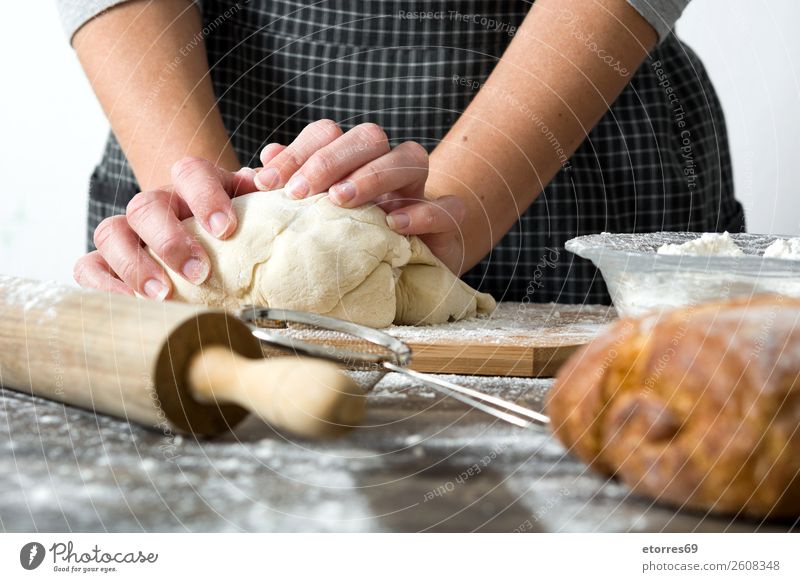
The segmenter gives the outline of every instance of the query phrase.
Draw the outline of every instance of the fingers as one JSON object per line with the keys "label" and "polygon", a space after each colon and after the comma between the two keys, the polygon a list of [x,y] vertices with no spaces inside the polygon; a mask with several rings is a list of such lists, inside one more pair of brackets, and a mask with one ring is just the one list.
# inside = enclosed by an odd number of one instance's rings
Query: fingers
{"label": "fingers", "polygon": [[[286,192],[292,197],[298,199],[327,190],[334,184],[352,172],[390,152],[390,148],[387,136],[381,128],[375,124],[367,123],[355,127],[328,145],[313,153],[290,179],[286,185]],[[342,188],[342,195],[346,197],[353,189]]]}
{"label": "fingers", "polygon": [[227,193],[232,197],[236,197],[242,195],[251,193],[257,190],[254,181],[256,170],[248,167],[244,167],[239,170],[232,173],[222,169],[218,170],[222,178],[223,185]]}
{"label": "fingers", "polygon": [[[180,274],[193,284],[199,285],[207,279],[210,272],[210,262],[204,248],[197,240],[188,234],[178,218],[182,202],[176,194],[158,190],[154,190],[137,194],[127,206],[125,218],[131,234],[137,238],[136,246],[140,237],[173,271]],[[105,252],[102,252],[117,273],[121,274]],[[115,237],[131,238],[126,233]]]}
{"label": "fingers", "polygon": [[[94,242],[108,267],[130,288],[142,295],[159,300],[165,299],[171,293],[171,283],[161,267],[143,249],[136,234],[129,226],[125,216],[118,215],[105,219],[99,224],[94,233]],[[85,266],[103,268],[95,257]],[[87,274],[79,273],[82,277],[91,277],[99,275],[97,271],[91,271]]]}
{"label": "fingers", "polygon": [[288,181],[315,152],[342,136],[343,132],[336,123],[330,120],[320,120],[306,126],[292,143],[272,158],[256,176],[255,183],[259,190],[273,190],[284,186]]}
{"label": "fingers", "polygon": [[286,149],[286,146],[276,143],[270,143],[262,149],[260,155],[260,159],[263,166],[267,166],[273,158],[275,158],[278,154]]}
{"label": "fingers", "polygon": [[356,207],[371,201],[384,194],[395,191],[401,191],[409,196],[422,197],[425,183],[428,173],[428,155],[426,150],[415,142],[404,142],[386,154],[365,164],[350,175],[343,181],[332,186],[330,190],[331,200],[344,207]]}
{"label": "fingers", "polygon": [[397,192],[391,192],[378,196],[372,202],[388,214],[398,209],[399,209],[424,198],[423,196],[415,196],[411,198],[404,196]]}
{"label": "fingers", "polygon": [[461,199],[455,196],[446,196],[431,200],[426,200],[410,204],[387,215],[387,223],[391,229],[401,234],[414,235],[420,235],[436,233],[443,233],[456,230],[464,218],[465,208]]}
{"label": "fingers", "polygon": [[202,158],[194,157],[186,157],[172,165],[171,174],[174,189],[187,204],[192,213],[206,230],[217,238],[222,239],[228,238],[236,230],[237,220],[232,208],[230,196],[225,186],[231,186],[225,181],[231,178],[228,173],[221,171],[210,162]]}
{"label": "fingers", "polygon": [[429,234],[420,236],[421,240],[426,244],[433,254],[437,257],[455,274],[459,275],[464,272],[465,262],[464,248],[461,235],[458,231],[452,231],[450,232]]}
{"label": "fingers", "polygon": [[297,199],[328,190],[333,202],[345,207],[355,207],[371,201],[388,192],[399,191],[421,197],[428,170],[428,155],[424,148],[415,142],[406,142],[392,150],[385,132],[377,125],[370,123],[360,124],[343,135],[339,126],[329,120],[322,120],[308,125],[287,148],[278,144],[270,144],[261,151],[261,158],[264,168],[255,175],[254,183],[259,190],[270,190],[285,186],[286,194]]}
{"label": "fingers", "polygon": [[93,251],[80,258],[76,263],[73,270],[73,276],[75,280],[81,287],[122,294],[133,295],[133,290],[117,277],[102,256],[99,251]]}

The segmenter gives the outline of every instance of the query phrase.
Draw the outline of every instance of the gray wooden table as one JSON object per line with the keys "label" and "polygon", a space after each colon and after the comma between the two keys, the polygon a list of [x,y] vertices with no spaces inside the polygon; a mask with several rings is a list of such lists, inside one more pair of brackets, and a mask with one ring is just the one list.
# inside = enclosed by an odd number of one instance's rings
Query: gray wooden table
{"label": "gray wooden table", "polygon": [[[549,531],[560,532],[629,531],[788,531],[794,524],[734,520],[681,512],[629,495],[623,486],[591,474],[542,429],[519,430],[441,397],[398,376],[390,374],[371,393],[366,426],[339,440],[322,443],[291,439],[254,420],[243,423],[236,432],[214,440],[198,441],[191,437],[173,437],[5,389],[0,389],[0,531]],[[551,382],[547,380],[458,377],[457,381],[539,408]]]}

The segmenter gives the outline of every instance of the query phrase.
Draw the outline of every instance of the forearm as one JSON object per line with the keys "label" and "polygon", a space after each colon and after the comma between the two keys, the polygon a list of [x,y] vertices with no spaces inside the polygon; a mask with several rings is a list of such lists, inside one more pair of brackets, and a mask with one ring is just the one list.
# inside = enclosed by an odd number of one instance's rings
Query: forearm
{"label": "forearm", "polygon": [[[469,106],[433,153],[427,191],[432,197],[456,193],[468,208],[463,226],[465,259],[463,271],[469,269],[491,250],[555,175],[620,93],[657,39],[655,31],[625,0],[537,0],[501,60]],[[454,78],[453,82],[468,86],[474,81]]]}
{"label": "forearm", "polygon": [[239,163],[217,108],[201,33],[202,23],[198,11],[189,0],[138,0],[119,5],[88,22],[74,35],[73,44],[82,65],[143,190],[171,183],[170,166],[184,156],[199,156],[230,170],[238,168]]}

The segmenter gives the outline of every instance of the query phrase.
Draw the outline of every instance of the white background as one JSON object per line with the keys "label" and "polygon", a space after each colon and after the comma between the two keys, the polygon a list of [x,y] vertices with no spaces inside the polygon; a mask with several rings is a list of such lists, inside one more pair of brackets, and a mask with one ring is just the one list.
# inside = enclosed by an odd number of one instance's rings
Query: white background
{"label": "white background", "polygon": [[[72,263],[84,250],[85,212],[88,177],[99,158],[107,131],[106,121],[61,30],[53,2],[9,2],[4,5],[4,24],[0,47],[4,60],[0,119],[0,273],[71,282]],[[796,0],[694,0],[677,26],[680,34],[702,57],[719,92],[725,110],[732,147],[737,195],[746,207],[750,232],[793,234],[800,232],[800,157],[797,150],[800,137],[800,37],[796,30],[800,17],[800,3]]]}

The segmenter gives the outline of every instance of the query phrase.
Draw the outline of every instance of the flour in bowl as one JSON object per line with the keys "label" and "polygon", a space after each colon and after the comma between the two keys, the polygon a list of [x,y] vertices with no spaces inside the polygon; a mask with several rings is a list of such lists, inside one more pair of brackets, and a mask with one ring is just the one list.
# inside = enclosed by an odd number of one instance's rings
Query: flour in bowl
{"label": "flour in bowl", "polygon": [[800,238],[792,238],[790,239],[777,239],[765,249],[763,256],[767,258],[779,258],[796,260],[800,260]]}
{"label": "flour in bowl", "polygon": [[688,241],[682,244],[664,244],[657,249],[657,254],[668,255],[689,255],[712,256],[721,256],[734,257],[743,255],[742,251],[733,240],[729,233],[726,231],[723,233],[705,233],[699,238]]}

